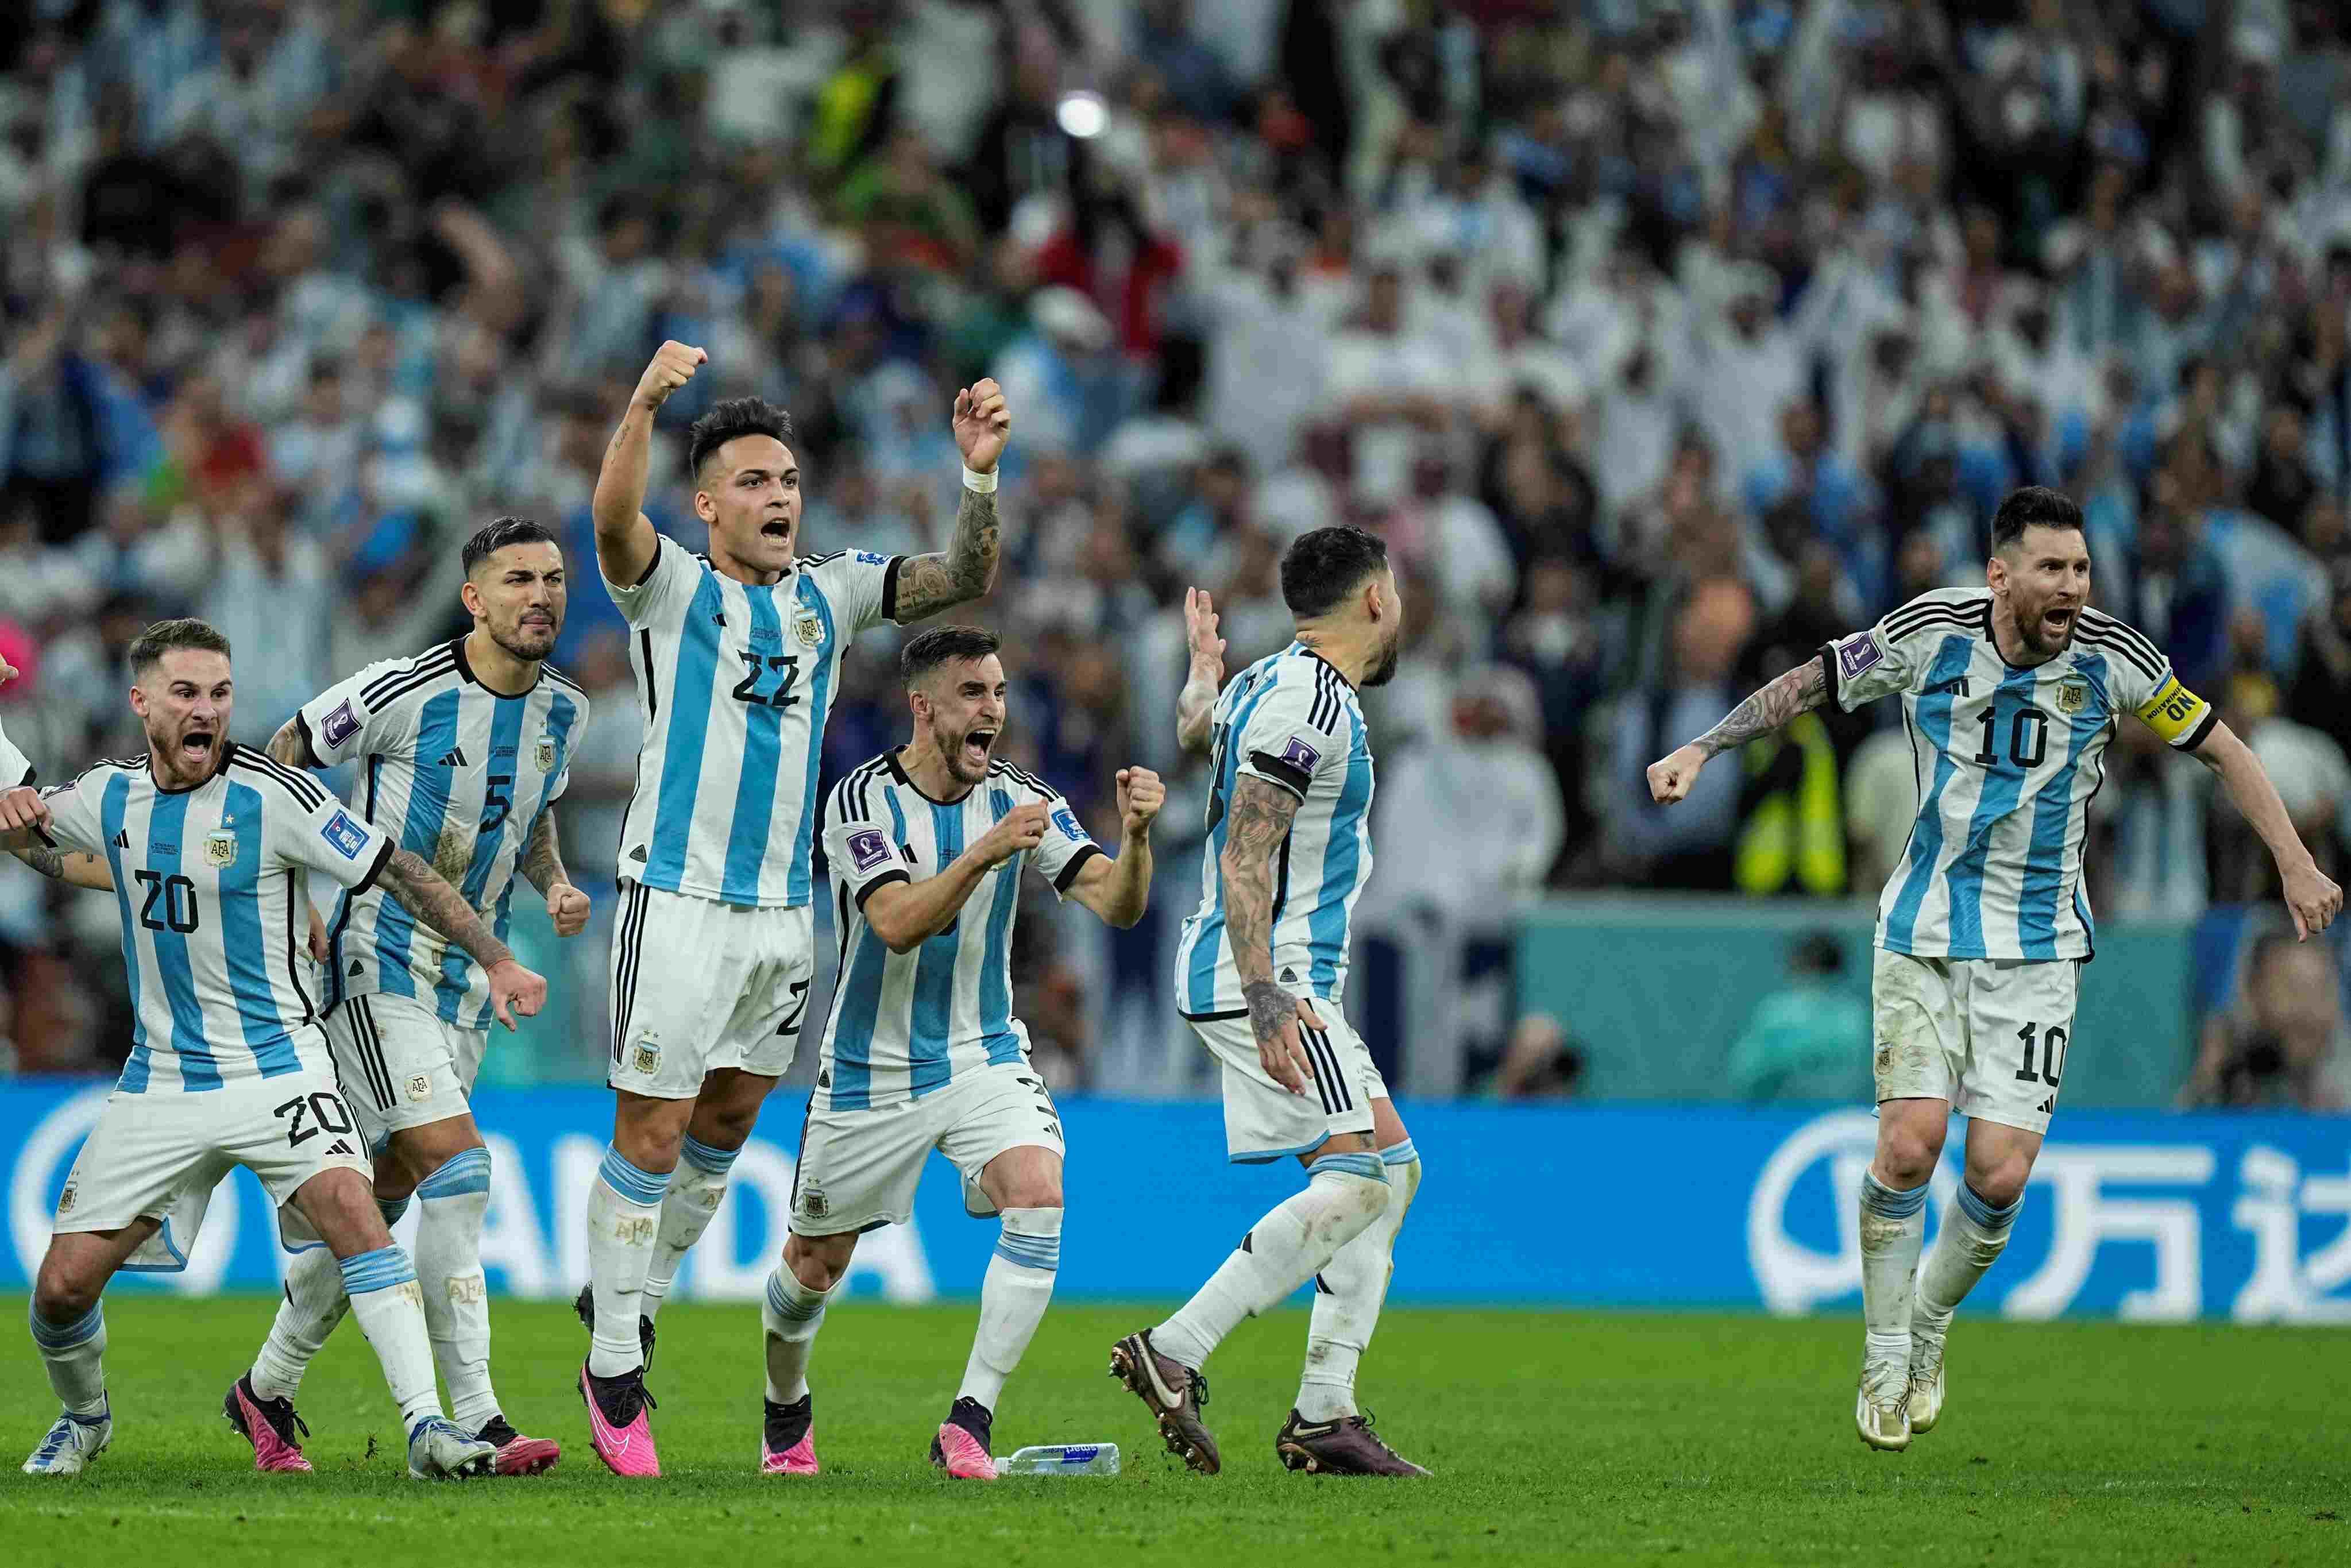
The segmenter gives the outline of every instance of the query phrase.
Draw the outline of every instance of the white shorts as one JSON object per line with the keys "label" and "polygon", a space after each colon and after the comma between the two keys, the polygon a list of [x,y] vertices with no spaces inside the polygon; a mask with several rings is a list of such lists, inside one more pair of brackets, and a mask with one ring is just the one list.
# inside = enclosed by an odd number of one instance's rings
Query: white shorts
{"label": "white shorts", "polygon": [[967,1213],[983,1217],[996,1210],[979,1188],[979,1175],[992,1160],[1012,1147],[1037,1146],[1063,1156],[1065,1148],[1058,1111],[1041,1079],[1026,1061],[985,1065],[918,1099],[865,1110],[810,1110],[801,1136],[789,1218],[790,1230],[806,1237],[836,1235],[907,1220],[927,1155],[935,1147],[961,1171]]}
{"label": "white shorts", "polygon": [[1873,982],[1876,1093],[1879,1102],[1906,1097],[1944,1099],[1963,1115],[2044,1134],[2054,1108],[2075,1014],[2080,960],[1923,959],[1880,949],[1875,955]]}
{"label": "white shorts", "polygon": [[444,1021],[434,1006],[395,995],[377,993],[348,997],[322,1019],[350,1103],[371,1153],[381,1153],[392,1133],[465,1115],[487,1043],[487,1031],[464,1029]]}
{"label": "white shorts", "polygon": [[608,1086],[651,1098],[680,1101],[698,1096],[705,1073],[725,1067],[779,1079],[793,1061],[814,970],[812,907],[738,906],[624,883],[611,964],[611,1050]]}
{"label": "white shorts", "polygon": [[162,1220],[165,1227],[128,1266],[167,1269],[184,1262],[214,1187],[236,1165],[253,1170],[281,1211],[281,1238],[288,1248],[316,1244],[318,1237],[288,1205],[298,1188],[326,1169],[346,1168],[371,1177],[371,1162],[331,1071],[320,1068],[272,1077],[231,1080],[212,1092],[112,1092],[76,1160],[57,1203],[55,1232],[114,1231],[143,1217]]}
{"label": "white shorts", "polygon": [[1347,1023],[1335,1001],[1310,998],[1326,1027],[1317,1031],[1301,1027],[1301,1041],[1314,1075],[1303,1096],[1291,1093],[1264,1072],[1248,1015],[1186,1020],[1221,1066],[1228,1158],[1236,1163],[1261,1163],[1308,1152],[1338,1133],[1369,1134],[1374,1129],[1371,1101],[1389,1097],[1389,1092],[1364,1043]]}

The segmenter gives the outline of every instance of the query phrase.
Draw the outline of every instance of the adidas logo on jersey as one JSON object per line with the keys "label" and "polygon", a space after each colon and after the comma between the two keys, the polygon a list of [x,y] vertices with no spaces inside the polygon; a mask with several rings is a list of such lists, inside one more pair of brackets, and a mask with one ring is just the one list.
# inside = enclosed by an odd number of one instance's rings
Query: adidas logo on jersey
{"label": "adidas logo on jersey", "polygon": [[1285,967],[1280,977],[1283,983],[1296,983],[1296,977],[1293,969]]}
{"label": "adidas logo on jersey", "polygon": [[357,977],[363,973],[363,963],[355,959],[350,964],[348,973],[350,977]]}
{"label": "adidas logo on jersey", "polygon": [[355,1152],[346,1139],[338,1139],[325,1153],[329,1155],[338,1155],[355,1157]]}
{"label": "adidas logo on jersey", "polygon": [[126,850],[130,848],[130,842],[126,830],[118,831],[111,841],[113,847]]}
{"label": "adidas logo on jersey", "polygon": [[454,747],[440,758],[439,765],[443,767],[462,768],[467,764],[462,747]]}
{"label": "adidas logo on jersey", "polygon": [[642,863],[647,862],[647,853],[644,846],[641,845],[632,850],[629,856],[630,859]]}

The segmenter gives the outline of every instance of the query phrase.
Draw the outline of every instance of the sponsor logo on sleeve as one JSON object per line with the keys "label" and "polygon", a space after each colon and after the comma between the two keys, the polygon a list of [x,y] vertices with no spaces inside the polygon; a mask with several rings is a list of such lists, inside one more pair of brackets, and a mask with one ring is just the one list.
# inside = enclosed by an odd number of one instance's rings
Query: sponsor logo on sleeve
{"label": "sponsor logo on sleeve", "polygon": [[368,842],[368,831],[340,810],[337,810],[321,830],[321,835],[327,843],[348,859],[357,859]]}
{"label": "sponsor logo on sleeve", "polygon": [[1052,811],[1051,820],[1055,827],[1067,837],[1075,840],[1086,840],[1088,836],[1068,807],[1062,805]]}
{"label": "sponsor logo on sleeve", "polygon": [[322,724],[321,734],[325,744],[331,747],[340,747],[360,730],[360,724],[350,700],[344,699],[327,714]]}
{"label": "sponsor logo on sleeve", "polygon": [[852,552],[852,559],[858,563],[869,566],[886,566],[889,558],[883,554],[861,549]]}
{"label": "sponsor logo on sleeve", "polygon": [[1885,655],[1875,636],[1865,632],[1837,644],[1839,665],[1841,678],[1851,680],[1878,664]]}
{"label": "sponsor logo on sleeve", "polygon": [[1292,736],[1281,754],[1281,760],[1310,775],[1319,763],[1320,752],[1301,737]]}
{"label": "sponsor logo on sleeve", "polygon": [[850,837],[848,846],[855,870],[861,873],[871,870],[890,859],[890,847],[885,837],[876,830],[858,831]]}

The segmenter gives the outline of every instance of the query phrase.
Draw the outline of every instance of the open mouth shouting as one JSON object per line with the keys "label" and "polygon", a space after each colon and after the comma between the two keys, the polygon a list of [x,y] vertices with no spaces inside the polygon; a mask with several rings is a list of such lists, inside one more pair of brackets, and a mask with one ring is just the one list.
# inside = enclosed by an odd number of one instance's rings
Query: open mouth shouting
{"label": "open mouth shouting", "polygon": [[974,778],[983,775],[990,760],[998,732],[995,729],[983,726],[967,732],[960,750],[958,760]]}
{"label": "open mouth shouting", "polygon": [[219,737],[214,729],[200,725],[192,727],[182,735],[177,750],[177,760],[189,772],[203,772],[215,761],[218,754]]}
{"label": "open mouth shouting", "polygon": [[793,535],[793,523],[788,516],[777,514],[768,517],[763,521],[759,531],[763,538],[781,547],[789,548]]}
{"label": "open mouth shouting", "polygon": [[2042,632],[2045,640],[2053,643],[2063,643],[2074,631],[2079,613],[2078,608],[2068,606],[2053,606],[2044,612],[2042,620]]}

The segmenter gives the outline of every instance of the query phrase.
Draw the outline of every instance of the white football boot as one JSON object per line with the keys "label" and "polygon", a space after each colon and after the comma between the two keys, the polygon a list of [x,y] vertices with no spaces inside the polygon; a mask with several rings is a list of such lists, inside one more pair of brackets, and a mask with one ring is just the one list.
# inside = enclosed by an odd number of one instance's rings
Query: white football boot
{"label": "white football boot", "polygon": [[1857,1393],[1855,1420],[1860,1438],[1872,1448],[1886,1451],[1899,1451],[1907,1448],[1912,1437],[1907,1368],[1890,1364],[1876,1368],[1865,1364]]}
{"label": "white football boot", "polygon": [[408,1469],[412,1479],[465,1479],[492,1475],[496,1450],[494,1445],[467,1434],[445,1418],[429,1417],[419,1422],[408,1437]]}
{"label": "white football boot", "polygon": [[110,1446],[111,1436],[110,1406],[96,1417],[83,1417],[63,1411],[21,1469],[27,1475],[78,1475]]}
{"label": "white football boot", "polygon": [[1914,1312],[1908,1392],[1910,1430],[1914,1436],[1932,1430],[1938,1420],[1946,1392],[1944,1355],[1949,1322],[1932,1326]]}

